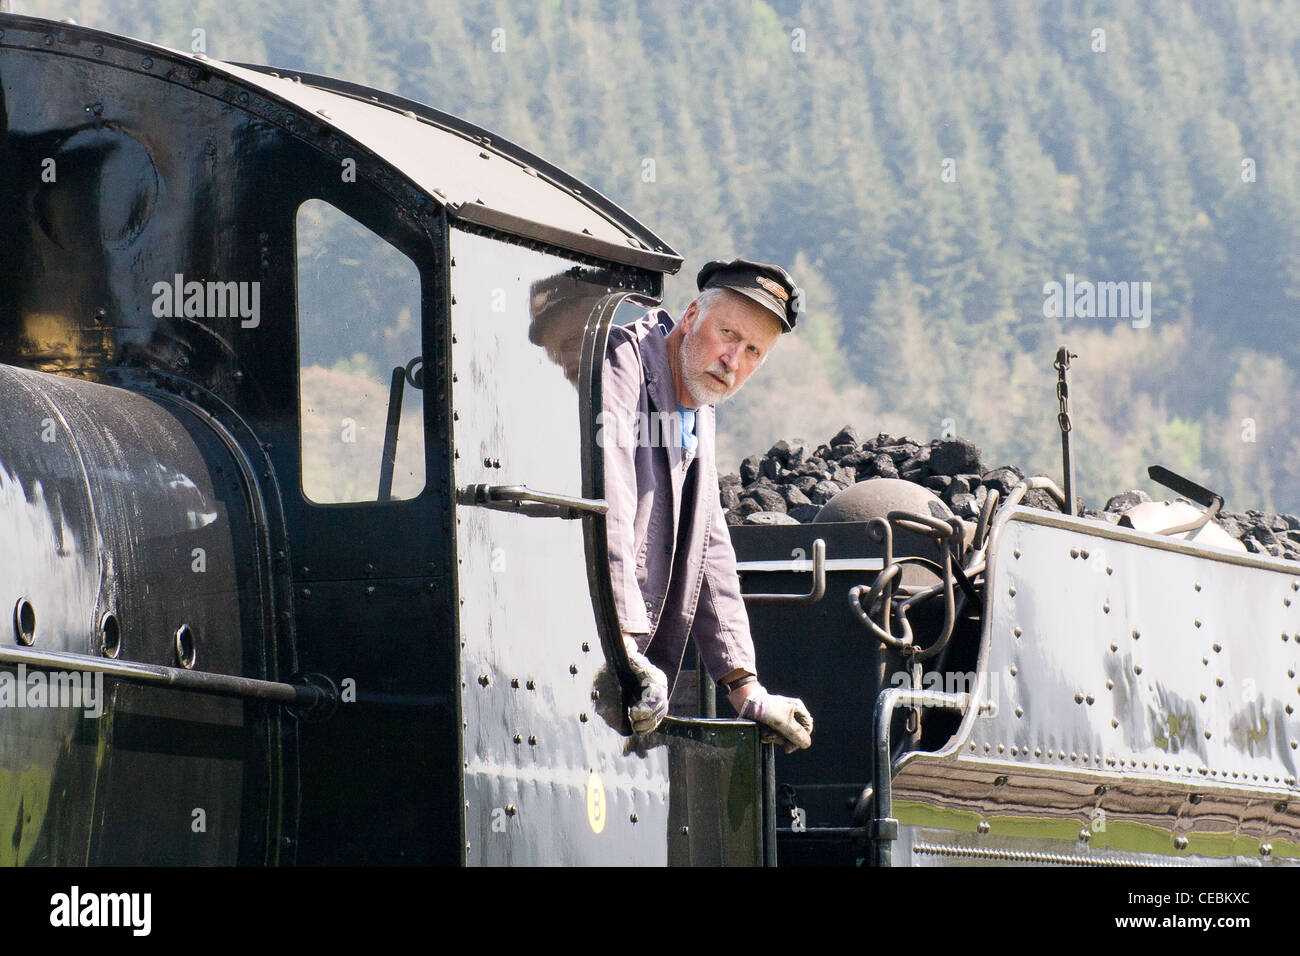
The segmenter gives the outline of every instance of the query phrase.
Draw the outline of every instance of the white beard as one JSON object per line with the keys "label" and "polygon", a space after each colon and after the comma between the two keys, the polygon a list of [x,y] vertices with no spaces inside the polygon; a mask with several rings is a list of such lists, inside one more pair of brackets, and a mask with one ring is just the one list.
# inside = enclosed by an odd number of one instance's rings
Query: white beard
{"label": "white beard", "polygon": [[688,347],[689,337],[683,337],[679,347],[678,364],[687,390],[693,400],[700,405],[715,405],[734,394],[736,390],[733,386],[720,384],[709,372],[713,372],[734,382],[734,373],[728,373],[719,366],[698,372],[692,371],[691,351]]}

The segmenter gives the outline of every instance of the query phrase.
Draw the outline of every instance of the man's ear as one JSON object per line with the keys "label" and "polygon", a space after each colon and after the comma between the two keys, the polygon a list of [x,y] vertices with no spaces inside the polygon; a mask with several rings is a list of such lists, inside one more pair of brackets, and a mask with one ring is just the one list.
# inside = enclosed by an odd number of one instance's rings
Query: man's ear
{"label": "man's ear", "polygon": [[684,334],[692,332],[698,319],[699,313],[698,303],[693,300],[682,315],[681,324]]}

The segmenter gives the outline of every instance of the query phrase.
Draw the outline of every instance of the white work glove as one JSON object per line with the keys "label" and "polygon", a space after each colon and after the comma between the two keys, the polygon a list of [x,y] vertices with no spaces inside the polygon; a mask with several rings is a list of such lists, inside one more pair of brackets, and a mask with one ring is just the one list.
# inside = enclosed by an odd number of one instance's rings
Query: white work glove
{"label": "white work glove", "polygon": [[813,720],[802,700],[771,694],[760,684],[752,682],[738,688],[730,693],[729,699],[741,717],[752,720],[764,726],[761,738],[764,743],[781,743],[787,755],[810,746]]}
{"label": "white work glove", "polygon": [[639,650],[632,635],[624,634],[624,642],[630,668],[640,688],[640,696],[629,704],[628,715],[634,732],[641,735],[650,734],[656,729],[667,714],[669,707],[668,683],[664,672],[649,661]]}

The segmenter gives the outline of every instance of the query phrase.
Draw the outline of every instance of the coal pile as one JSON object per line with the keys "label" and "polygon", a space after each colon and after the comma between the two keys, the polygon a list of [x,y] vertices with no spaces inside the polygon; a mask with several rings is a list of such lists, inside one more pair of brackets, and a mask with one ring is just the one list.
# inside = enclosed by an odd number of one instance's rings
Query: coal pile
{"label": "coal pile", "polygon": [[[959,518],[976,521],[991,489],[996,489],[1003,500],[1026,474],[1014,464],[984,468],[979,447],[962,437],[940,438],[924,442],[881,434],[863,441],[852,426],[845,426],[825,444],[817,445],[802,439],[777,441],[766,454],[751,455],[741,462],[739,472],[719,477],[720,493],[728,525],[812,523],[822,506],[842,490],[859,481],[878,477],[899,478],[920,484],[937,494]],[[1241,541],[1248,551],[1300,561],[1300,516],[1252,511],[1220,513],[1216,519],[1226,532]],[[1151,499],[1141,490],[1129,490],[1111,497],[1101,510],[1081,507],[1082,516],[1115,524],[1127,508]],[[1059,509],[1048,491],[1030,490],[1021,503],[1057,513]]]}

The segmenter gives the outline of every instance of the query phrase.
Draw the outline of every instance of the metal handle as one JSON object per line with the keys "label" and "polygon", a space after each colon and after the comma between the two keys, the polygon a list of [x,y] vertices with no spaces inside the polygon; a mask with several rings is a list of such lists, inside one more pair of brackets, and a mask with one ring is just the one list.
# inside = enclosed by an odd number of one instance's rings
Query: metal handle
{"label": "metal handle", "polygon": [[457,499],[460,504],[509,511],[537,517],[558,517],[566,519],[578,518],[585,514],[605,515],[608,511],[609,505],[605,499],[588,499],[533,490],[524,485],[499,486],[475,484],[458,491]]}
{"label": "metal handle", "polygon": [[742,594],[743,599],[749,606],[808,606],[816,603],[824,597],[826,586],[826,547],[824,539],[818,538],[813,543],[812,569],[813,579],[812,590],[806,594]]}

